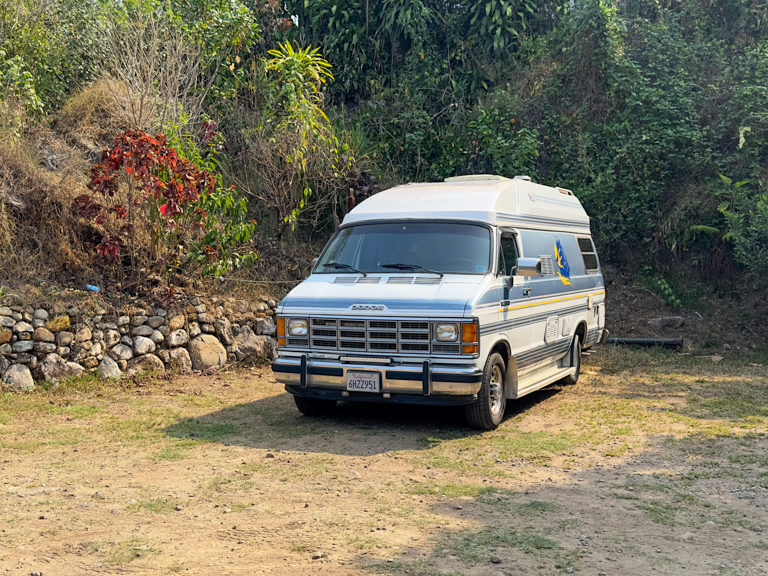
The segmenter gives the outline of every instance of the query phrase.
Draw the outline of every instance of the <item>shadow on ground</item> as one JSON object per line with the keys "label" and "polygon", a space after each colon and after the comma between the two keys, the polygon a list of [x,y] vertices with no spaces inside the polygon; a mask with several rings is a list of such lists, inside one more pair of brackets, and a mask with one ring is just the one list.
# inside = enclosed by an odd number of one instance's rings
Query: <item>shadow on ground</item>
{"label": "shadow on ground", "polygon": [[[362,456],[399,450],[428,449],[432,443],[428,440],[437,436],[444,440],[475,436],[483,433],[468,427],[465,423],[463,409],[454,407],[430,407],[387,404],[341,403],[331,415],[323,417],[306,417],[298,411],[290,394],[283,393],[255,401],[231,406],[202,416],[181,419],[163,430],[168,436],[180,439],[192,439],[265,449],[285,449]],[[556,394],[558,388],[550,388],[533,393],[520,400],[508,403],[505,420],[514,418],[536,404]]]}

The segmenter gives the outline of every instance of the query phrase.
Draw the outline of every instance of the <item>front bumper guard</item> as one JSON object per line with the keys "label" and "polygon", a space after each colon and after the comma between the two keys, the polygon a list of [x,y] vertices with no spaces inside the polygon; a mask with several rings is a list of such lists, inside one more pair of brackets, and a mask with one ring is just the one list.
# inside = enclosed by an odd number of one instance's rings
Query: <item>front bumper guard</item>
{"label": "front bumper guard", "polygon": [[[280,357],[272,363],[272,369],[277,380],[285,384],[288,391],[297,395],[321,398],[335,398],[339,400],[385,401],[412,403],[445,404],[473,403],[482,381],[482,371],[477,368],[448,365],[436,365],[428,361],[422,362],[421,366],[415,364],[403,365],[382,365],[355,363],[346,363],[330,360],[309,359],[306,354],[299,357]],[[348,371],[365,371],[381,373],[381,392],[377,394],[346,392],[346,375]]]}

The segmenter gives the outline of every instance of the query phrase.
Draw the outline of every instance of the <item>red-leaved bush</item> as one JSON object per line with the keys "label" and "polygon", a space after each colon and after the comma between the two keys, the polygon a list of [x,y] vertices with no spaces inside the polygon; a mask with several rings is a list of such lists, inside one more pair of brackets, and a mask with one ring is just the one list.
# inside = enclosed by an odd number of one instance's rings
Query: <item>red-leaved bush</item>
{"label": "red-leaved bush", "polygon": [[83,194],[74,199],[74,208],[77,213],[102,227],[105,233],[97,250],[112,263],[117,264],[121,277],[129,269],[131,281],[138,281],[137,274],[142,270],[157,264],[164,266],[179,264],[187,243],[203,231],[208,216],[198,202],[204,196],[209,196],[216,190],[217,181],[214,175],[178,155],[162,134],[153,136],[140,131],[129,130],[116,136],[111,147],[104,150],[100,162],[92,167],[88,187],[93,194]]}

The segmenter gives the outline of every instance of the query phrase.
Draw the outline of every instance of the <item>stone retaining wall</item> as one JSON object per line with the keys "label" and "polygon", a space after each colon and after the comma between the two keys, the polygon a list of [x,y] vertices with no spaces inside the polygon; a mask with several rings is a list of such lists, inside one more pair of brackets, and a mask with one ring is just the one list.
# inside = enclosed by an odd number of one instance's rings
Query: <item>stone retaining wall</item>
{"label": "stone retaining wall", "polygon": [[182,371],[205,370],[234,362],[251,362],[273,358],[276,350],[274,313],[276,305],[274,300],[245,301],[228,298],[203,298],[192,296],[161,308],[138,302],[109,309],[92,301],[84,301],[81,306],[67,306],[60,304],[33,306],[0,306],[0,379],[4,386],[17,389],[32,389],[37,381],[53,382],[93,371],[103,378],[116,378],[145,371],[160,372],[170,369]]}

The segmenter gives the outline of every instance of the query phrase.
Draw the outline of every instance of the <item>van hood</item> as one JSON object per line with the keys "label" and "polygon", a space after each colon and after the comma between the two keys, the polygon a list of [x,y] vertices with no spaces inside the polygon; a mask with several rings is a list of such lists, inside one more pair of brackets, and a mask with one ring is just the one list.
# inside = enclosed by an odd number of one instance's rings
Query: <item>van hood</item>
{"label": "van hood", "polygon": [[278,309],[280,314],[329,315],[452,317],[463,316],[468,308],[468,303],[476,294],[485,277],[481,275],[446,275],[441,278],[434,275],[387,274],[362,276],[357,275],[314,274],[294,289],[283,299]]}

